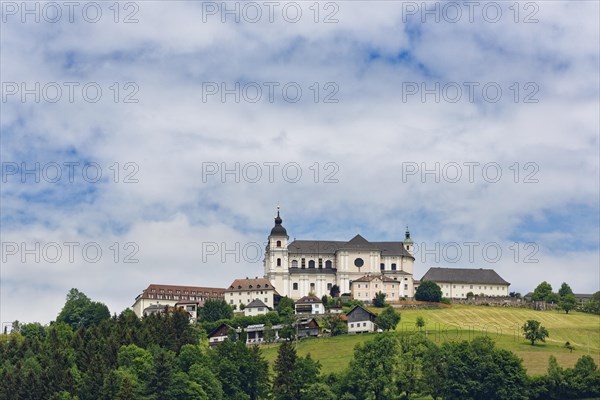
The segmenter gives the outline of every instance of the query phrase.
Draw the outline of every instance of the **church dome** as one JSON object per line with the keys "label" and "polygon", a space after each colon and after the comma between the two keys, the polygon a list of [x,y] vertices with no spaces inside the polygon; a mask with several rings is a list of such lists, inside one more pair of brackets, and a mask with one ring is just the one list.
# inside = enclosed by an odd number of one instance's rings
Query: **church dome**
{"label": "church dome", "polygon": [[273,236],[287,236],[287,232],[285,228],[281,225],[282,221],[278,210],[275,220],[275,225],[272,229],[270,235]]}

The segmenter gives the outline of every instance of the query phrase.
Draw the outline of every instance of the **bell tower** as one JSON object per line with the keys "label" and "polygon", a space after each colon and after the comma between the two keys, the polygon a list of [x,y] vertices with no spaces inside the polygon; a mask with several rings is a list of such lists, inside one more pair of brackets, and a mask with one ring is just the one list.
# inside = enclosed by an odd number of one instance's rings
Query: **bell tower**
{"label": "bell tower", "polygon": [[410,237],[410,233],[408,227],[409,226],[406,226],[405,237],[405,239],[403,243],[405,249],[412,257],[413,253],[414,244]]}
{"label": "bell tower", "polygon": [[286,230],[282,225],[282,219],[280,216],[279,206],[277,206],[277,214],[274,220],[275,224],[268,237],[268,243],[266,247],[265,266],[265,275],[268,276],[274,273],[288,272],[288,242],[289,238]]}

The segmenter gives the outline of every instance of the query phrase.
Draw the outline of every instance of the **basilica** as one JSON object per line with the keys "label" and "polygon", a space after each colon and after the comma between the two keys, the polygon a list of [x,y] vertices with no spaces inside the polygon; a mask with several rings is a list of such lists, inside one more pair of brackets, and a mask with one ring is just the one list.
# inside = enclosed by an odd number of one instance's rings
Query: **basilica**
{"label": "basilica", "polygon": [[329,295],[333,286],[338,285],[341,294],[362,290],[361,285],[370,291],[368,287],[369,276],[385,276],[385,281],[394,283],[385,285],[394,288],[395,299],[414,296],[413,266],[415,258],[413,256],[413,244],[407,227],[404,241],[390,242],[370,242],[359,234],[347,241],[311,240],[295,240],[290,243],[287,231],[282,224],[282,220],[278,209],[274,227],[271,230],[265,252],[264,265],[264,275],[273,285],[279,294],[296,300],[311,294],[318,296]]}

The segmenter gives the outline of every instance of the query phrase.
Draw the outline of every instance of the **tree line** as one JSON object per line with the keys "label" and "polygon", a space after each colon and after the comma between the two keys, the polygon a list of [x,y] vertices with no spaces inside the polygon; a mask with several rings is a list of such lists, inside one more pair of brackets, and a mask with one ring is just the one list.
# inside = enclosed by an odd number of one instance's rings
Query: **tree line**
{"label": "tree line", "polygon": [[[509,351],[496,348],[491,338],[481,337],[468,341],[436,344],[420,333],[387,332],[374,335],[372,340],[357,345],[348,367],[338,374],[322,370],[320,363],[309,355],[299,356],[292,340],[282,342],[271,370],[259,347],[247,347],[244,340],[234,336],[211,349],[201,324],[190,324],[188,314],[179,309],[138,318],[130,309],[111,317],[104,312],[103,305],[93,302],[82,293],[72,289],[57,320],[47,327],[36,323],[16,325],[12,333],[0,335],[0,399],[101,400],[172,400],[179,399],[202,400],[372,400],[405,399],[427,396],[437,399],[574,399],[600,396],[600,373],[592,357],[582,356],[573,368],[560,368],[555,358],[550,357],[547,374],[533,377],[527,375],[520,359]],[[206,310],[204,317],[219,321],[227,309],[217,303]],[[396,317],[387,311],[394,322]]]}

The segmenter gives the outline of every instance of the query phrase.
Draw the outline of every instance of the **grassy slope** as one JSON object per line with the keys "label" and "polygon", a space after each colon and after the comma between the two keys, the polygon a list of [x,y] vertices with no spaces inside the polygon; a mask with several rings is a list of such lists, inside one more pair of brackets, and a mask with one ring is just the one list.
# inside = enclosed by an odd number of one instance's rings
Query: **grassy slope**
{"label": "grassy slope", "polygon": [[[438,343],[451,340],[466,340],[486,334],[495,340],[498,347],[510,350],[522,358],[525,366],[530,374],[538,374],[545,373],[549,356],[553,354],[558,360],[559,364],[565,367],[573,366],[578,358],[585,354],[591,354],[600,366],[600,316],[580,313],[567,314],[554,311],[537,311],[522,309],[491,307],[480,307],[455,305],[450,308],[431,310],[401,310],[402,319],[397,331],[414,331],[417,316],[422,316],[426,321],[429,338]],[[373,334],[345,335],[339,337],[307,340],[299,343],[298,351],[300,355],[309,353],[323,365],[323,371],[337,372],[343,370],[352,357],[354,346],[372,338]],[[519,328],[527,319],[537,319],[548,329],[550,336],[545,342],[532,346],[522,338]],[[265,357],[271,362],[276,357],[277,345],[263,348]],[[576,350],[571,353],[563,346],[569,340]]]}

